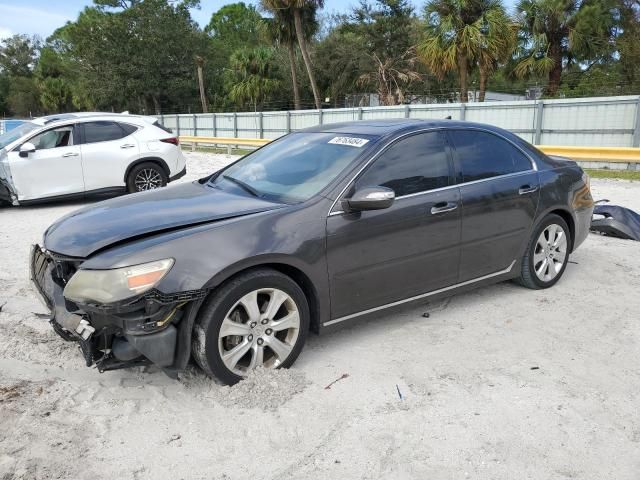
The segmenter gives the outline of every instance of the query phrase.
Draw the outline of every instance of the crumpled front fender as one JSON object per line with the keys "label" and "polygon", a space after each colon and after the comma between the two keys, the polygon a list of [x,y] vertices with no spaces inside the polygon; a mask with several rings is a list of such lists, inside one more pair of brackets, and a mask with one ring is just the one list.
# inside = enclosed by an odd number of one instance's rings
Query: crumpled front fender
{"label": "crumpled front fender", "polygon": [[3,148],[0,152],[0,201],[8,202],[14,205],[18,205],[18,201],[17,194],[7,159],[6,151]]}

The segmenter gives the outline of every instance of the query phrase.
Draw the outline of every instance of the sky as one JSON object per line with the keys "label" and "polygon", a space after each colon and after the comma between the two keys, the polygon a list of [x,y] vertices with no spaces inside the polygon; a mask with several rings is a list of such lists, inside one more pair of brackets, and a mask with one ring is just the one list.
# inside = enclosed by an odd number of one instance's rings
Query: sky
{"label": "sky", "polygon": [[[0,39],[16,34],[38,35],[44,39],[52,33],[57,28],[69,21],[75,20],[79,12],[86,6],[92,4],[92,0],[23,0],[19,2],[15,0],[0,0]],[[192,11],[192,17],[202,26],[207,24],[213,12],[217,11],[222,6],[237,0],[201,0],[201,9]],[[359,0],[325,0],[324,12],[348,12],[351,6],[357,4]],[[412,0],[416,7],[421,7],[425,2],[421,0]],[[509,7],[514,4],[514,0],[506,0],[505,4]],[[255,1],[245,0],[246,3],[258,3]]]}

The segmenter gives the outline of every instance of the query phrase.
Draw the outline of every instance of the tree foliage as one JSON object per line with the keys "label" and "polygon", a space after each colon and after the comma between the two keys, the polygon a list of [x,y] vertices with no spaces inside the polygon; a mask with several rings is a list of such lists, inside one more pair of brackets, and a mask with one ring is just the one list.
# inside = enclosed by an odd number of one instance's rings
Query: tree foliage
{"label": "tree foliage", "polygon": [[240,2],[225,5],[213,13],[203,29],[191,18],[191,10],[201,7],[199,0],[95,0],[75,20],[62,25],[45,41],[20,34],[0,41],[0,113],[23,116],[78,110],[132,111],[142,113],[220,111],[235,109],[264,109],[340,107],[353,97],[364,104],[377,98],[381,104],[390,105],[415,101],[466,101],[469,89],[479,84],[481,102],[487,89],[522,94],[529,87],[544,86],[546,96],[578,96],[640,93],[640,0],[519,0],[514,17],[507,14],[502,0],[425,0],[417,15],[410,0],[362,0],[346,14],[321,15],[323,0],[262,0],[256,5]]}

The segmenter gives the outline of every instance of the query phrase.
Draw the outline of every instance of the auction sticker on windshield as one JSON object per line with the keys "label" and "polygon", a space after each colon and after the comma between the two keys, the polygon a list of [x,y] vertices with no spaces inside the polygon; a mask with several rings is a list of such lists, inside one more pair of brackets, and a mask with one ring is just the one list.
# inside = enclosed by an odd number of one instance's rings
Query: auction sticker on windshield
{"label": "auction sticker on windshield", "polygon": [[347,137],[339,136],[332,139],[327,143],[332,144],[345,145],[360,148],[370,141],[368,139],[353,137]]}

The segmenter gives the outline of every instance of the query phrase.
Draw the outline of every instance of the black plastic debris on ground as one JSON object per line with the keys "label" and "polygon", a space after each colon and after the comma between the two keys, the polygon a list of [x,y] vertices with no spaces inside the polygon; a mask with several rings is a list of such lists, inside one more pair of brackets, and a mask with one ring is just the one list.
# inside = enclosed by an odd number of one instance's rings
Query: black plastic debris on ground
{"label": "black plastic debris on ground", "polygon": [[640,241],[640,215],[632,210],[623,207],[612,205],[596,205],[594,209],[594,216],[591,223],[591,230],[601,234],[618,238]]}

